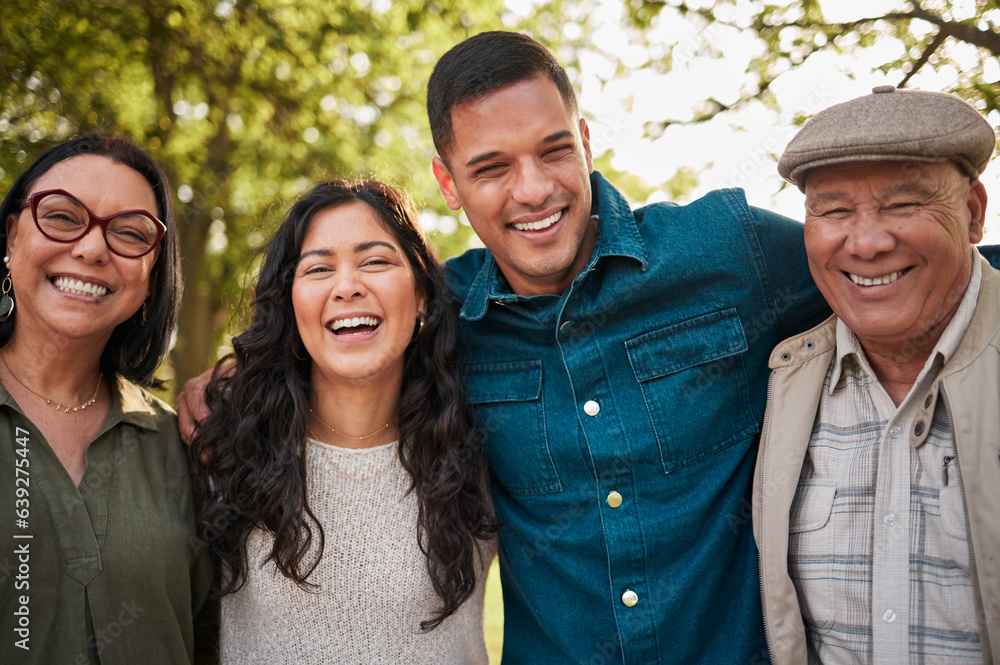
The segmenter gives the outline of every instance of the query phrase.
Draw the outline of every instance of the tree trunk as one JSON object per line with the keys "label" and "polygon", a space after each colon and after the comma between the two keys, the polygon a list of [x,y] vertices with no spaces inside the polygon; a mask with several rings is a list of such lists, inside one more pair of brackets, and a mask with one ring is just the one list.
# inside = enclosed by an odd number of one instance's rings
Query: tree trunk
{"label": "tree trunk", "polygon": [[184,281],[184,290],[179,317],[178,337],[171,354],[175,375],[174,388],[179,391],[185,381],[209,368],[212,361],[215,324],[213,301],[210,285],[200,277],[204,263],[207,233],[210,222],[209,211],[192,208],[178,220],[182,258],[181,262]]}

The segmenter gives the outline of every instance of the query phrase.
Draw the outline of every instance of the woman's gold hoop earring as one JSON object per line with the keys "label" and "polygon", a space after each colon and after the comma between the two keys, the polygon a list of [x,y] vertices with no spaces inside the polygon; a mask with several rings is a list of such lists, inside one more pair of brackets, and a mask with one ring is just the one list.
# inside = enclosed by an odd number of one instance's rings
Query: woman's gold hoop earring
{"label": "woman's gold hoop earring", "polygon": [[[13,298],[10,294],[12,287],[12,282],[9,270],[2,283],[2,296],[0,296],[0,323],[7,321],[13,313],[15,306],[15,302]],[[9,257],[5,257],[5,263],[9,263]]]}

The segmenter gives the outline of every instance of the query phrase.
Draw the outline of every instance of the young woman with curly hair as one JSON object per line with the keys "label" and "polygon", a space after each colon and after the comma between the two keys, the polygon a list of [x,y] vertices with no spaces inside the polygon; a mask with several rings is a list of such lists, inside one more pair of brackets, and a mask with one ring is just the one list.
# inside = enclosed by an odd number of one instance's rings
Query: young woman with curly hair
{"label": "young woman with curly hair", "polygon": [[216,554],[222,578],[222,659],[224,663],[487,663],[482,630],[483,579],[495,546],[486,461],[463,397],[456,354],[456,322],[442,274],[404,196],[382,183],[330,181],[317,186],[294,205],[268,246],[257,284],[250,326],[233,340],[233,359],[205,393],[211,413],[201,424],[191,450],[200,502],[200,534]]}

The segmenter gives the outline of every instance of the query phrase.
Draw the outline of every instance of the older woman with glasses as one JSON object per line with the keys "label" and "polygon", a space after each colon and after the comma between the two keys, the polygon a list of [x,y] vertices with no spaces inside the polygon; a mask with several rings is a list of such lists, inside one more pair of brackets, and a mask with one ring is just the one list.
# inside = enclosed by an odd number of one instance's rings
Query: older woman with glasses
{"label": "older woman with glasses", "polygon": [[15,181],[0,207],[4,229],[0,289],[0,534],[0,663],[177,663],[193,661],[195,648],[193,618],[203,603],[212,580],[212,560],[196,540],[185,449],[178,438],[174,413],[140,386],[157,386],[154,371],[167,351],[179,300],[178,248],[167,181],[160,167],[143,151],[123,139],[89,136],[70,141],[46,151]]}

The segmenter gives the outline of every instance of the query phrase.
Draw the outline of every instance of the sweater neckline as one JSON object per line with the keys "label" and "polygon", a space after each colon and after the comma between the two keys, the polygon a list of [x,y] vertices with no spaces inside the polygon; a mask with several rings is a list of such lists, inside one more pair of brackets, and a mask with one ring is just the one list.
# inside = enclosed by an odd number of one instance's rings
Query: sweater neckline
{"label": "sweater neckline", "polygon": [[344,447],[320,441],[308,435],[306,438],[307,443],[314,445],[323,450],[337,454],[348,456],[352,455],[377,454],[377,451],[384,451],[391,448],[395,448],[398,444],[398,440],[376,446],[360,448],[356,448]]}

